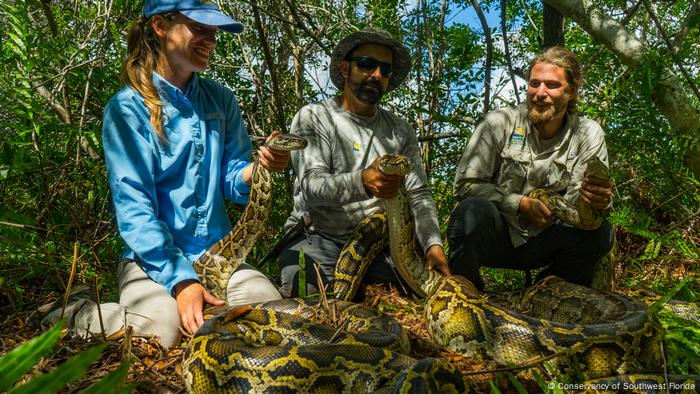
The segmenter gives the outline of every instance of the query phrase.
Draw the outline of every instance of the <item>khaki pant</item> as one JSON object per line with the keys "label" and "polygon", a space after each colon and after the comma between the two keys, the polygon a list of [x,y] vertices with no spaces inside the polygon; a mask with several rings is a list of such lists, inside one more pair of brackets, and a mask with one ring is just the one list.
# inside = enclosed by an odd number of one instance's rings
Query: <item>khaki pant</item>
{"label": "khaki pant", "polygon": [[[132,326],[135,334],[143,336],[158,336],[162,345],[167,348],[179,345],[181,337],[180,326],[180,317],[175,299],[163,286],[151,280],[135,261],[125,260],[119,263],[118,275],[120,295],[119,303],[108,303],[100,304],[98,314],[98,305],[91,300],[85,299],[74,302],[67,306],[64,315],[67,319],[67,324],[77,335],[101,334],[100,313],[106,336],[114,333],[128,326]],[[266,276],[249,265],[244,263],[232,276],[229,282],[227,294],[229,305],[234,306],[281,299],[279,292]],[[42,325],[58,323],[61,313],[60,309],[47,315],[42,321]]]}

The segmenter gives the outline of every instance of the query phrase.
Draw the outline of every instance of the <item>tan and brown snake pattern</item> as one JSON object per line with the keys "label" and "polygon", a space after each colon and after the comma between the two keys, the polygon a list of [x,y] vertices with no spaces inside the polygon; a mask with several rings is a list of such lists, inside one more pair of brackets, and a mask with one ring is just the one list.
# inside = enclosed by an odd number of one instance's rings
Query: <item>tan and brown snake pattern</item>
{"label": "tan and brown snake pattern", "polygon": [[[598,228],[602,223],[605,218],[607,213],[593,208],[579,197],[573,205],[558,193],[548,189],[539,188],[532,191],[527,196],[542,201],[557,218],[577,228],[585,230],[593,230]],[[608,168],[597,156],[592,156],[586,163],[586,176],[594,176],[603,179],[609,180],[610,176]]]}
{"label": "tan and brown snake pattern", "polygon": [[[416,252],[412,218],[401,193],[396,200],[387,204],[388,229],[394,260],[410,286],[419,294],[426,295],[425,320],[434,341],[453,350],[504,366],[526,363],[551,357],[562,371],[573,374],[575,369],[587,379],[654,368],[660,363],[658,348],[660,337],[658,325],[644,304],[629,298],[580,287],[556,278],[547,278],[529,291],[526,303],[532,308],[528,315],[513,312],[492,304],[478,294],[467,280],[456,276],[445,278],[424,270],[422,257]],[[190,343],[185,353],[184,370],[188,389],[194,392],[334,392],[342,389],[348,392],[386,391],[407,392],[466,392],[469,388],[452,366],[436,359],[414,360],[400,353],[372,346],[357,338],[366,334],[336,334],[334,330],[275,309],[268,305],[254,308],[240,317],[235,317],[230,310],[207,321]],[[370,263],[367,253],[377,248],[387,227],[385,216],[377,213],[363,222],[365,232],[359,231],[346,247],[342,261],[358,265]],[[356,291],[352,268],[348,268],[345,286],[342,291]],[[213,257],[231,247],[222,242],[222,246],[209,252]],[[370,336],[386,337],[386,331],[370,331]],[[402,166],[400,158],[391,158]]]}
{"label": "tan and brown snake pattern", "polygon": [[[330,301],[333,308],[346,318],[345,330],[341,332],[334,328],[308,320],[312,300],[282,300],[259,305],[240,313],[240,308],[223,308],[219,314],[212,316],[214,311],[208,312],[208,318],[187,346],[183,359],[183,374],[188,391],[196,393],[228,392],[233,393],[281,392],[318,393],[354,392],[451,393],[457,394],[469,392],[464,380],[450,363],[434,358],[416,360],[404,354],[409,351],[406,331],[392,318],[363,306],[342,301]],[[255,165],[250,201],[238,223],[227,236],[209,249],[194,265],[202,283],[212,294],[224,299],[228,280],[250,250],[268,216],[271,181],[270,173],[262,167]],[[366,250],[351,249],[366,256],[370,239],[360,234],[352,244],[364,243]],[[306,143],[290,138],[294,150]],[[351,252],[345,252],[346,260],[361,258]]]}
{"label": "tan and brown snake pattern", "polygon": [[[251,250],[268,219],[270,211],[270,201],[272,190],[272,175],[269,170],[258,164],[256,159],[252,175],[251,189],[248,203],[237,223],[227,235],[208,249],[194,264],[194,268],[203,286],[216,297],[223,300],[227,299],[226,294],[228,282],[231,276],[245,259]],[[288,134],[286,135],[279,135],[266,142],[266,146],[278,150],[298,150],[306,147],[307,141],[300,137]]]}
{"label": "tan and brown snake pattern", "polygon": [[[422,256],[417,252],[412,219],[403,191],[399,195],[386,201],[386,211],[392,256],[399,272],[413,290],[419,295],[426,296],[424,316],[430,335],[437,343],[454,351],[493,362],[498,366],[521,365],[551,357],[564,373],[573,373],[575,368],[586,378],[590,378],[652,370],[661,365],[660,353],[661,329],[659,323],[644,303],[638,300],[573,284],[554,277],[547,278],[531,288],[523,302],[530,310],[529,314],[517,313],[493,304],[476,291],[472,283],[460,276],[443,277],[437,273],[425,270]],[[389,156],[381,161],[380,168],[397,168],[402,175],[410,166],[405,157]]]}

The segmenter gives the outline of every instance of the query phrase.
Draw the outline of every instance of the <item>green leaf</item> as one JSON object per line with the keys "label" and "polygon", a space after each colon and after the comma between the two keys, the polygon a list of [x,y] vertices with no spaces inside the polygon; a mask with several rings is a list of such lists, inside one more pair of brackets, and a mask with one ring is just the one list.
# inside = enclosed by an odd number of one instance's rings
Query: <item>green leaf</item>
{"label": "green leaf", "polygon": [[86,389],[81,394],[101,394],[105,393],[122,394],[120,393],[127,394],[136,388],[137,384],[135,383],[123,387],[119,387],[124,378],[128,372],[130,364],[129,362],[125,362],[120,367]]}
{"label": "green leaf", "polygon": [[[533,369],[532,371],[534,379],[538,385],[542,390],[543,393],[564,394],[564,392],[559,386],[560,381],[554,376],[549,382],[545,382],[545,379],[541,373],[537,369]],[[545,367],[549,367],[549,364],[545,363]]]}
{"label": "green leaf", "polygon": [[53,348],[61,334],[64,324],[60,322],[42,334],[19,346],[8,353],[0,359],[0,392],[3,392],[10,388],[12,384],[28,372],[35,366],[39,359],[48,354]]}
{"label": "green leaf", "polygon": [[87,368],[99,357],[107,346],[105,342],[75,355],[47,374],[35,378],[11,391],[10,394],[33,394],[39,392],[52,393],[57,392],[67,384],[84,376]]}
{"label": "green leaf", "polygon": [[528,394],[527,390],[525,388],[519,380],[512,373],[508,372],[506,375],[510,382],[519,394]]}
{"label": "green leaf", "polygon": [[667,292],[658,300],[651,305],[651,308],[654,313],[658,313],[662,308],[664,304],[665,304],[671,299],[684,287],[689,283],[692,277],[688,277],[675,285],[672,289]]}

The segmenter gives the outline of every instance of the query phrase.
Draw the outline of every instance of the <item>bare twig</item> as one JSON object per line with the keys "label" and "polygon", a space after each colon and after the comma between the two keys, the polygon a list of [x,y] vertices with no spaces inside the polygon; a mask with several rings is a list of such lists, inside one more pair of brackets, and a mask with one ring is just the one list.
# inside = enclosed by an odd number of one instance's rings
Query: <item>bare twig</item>
{"label": "bare twig", "polygon": [[[527,18],[530,23],[531,27],[537,32],[536,39],[541,46],[542,42],[542,38],[538,25],[535,23],[530,14],[528,10],[526,13]],[[527,6],[524,0],[520,0],[523,9],[527,10]]]}
{"label": "bare twig", "polygon": [[448,138],[461,137],[465,137],[465,134],[462,132],[450,132],[448,133],[437,133],[428,135],[418,136],[417,138],[419,142],[433,141],[436,140]]}
{"label": "bare twig", "polygon": [[102,313],[101,308],[101,304],[99,295],[98,286],[97,276],[95,276],[94,279],[94,291],[95,301],[97,308],[98,315],[100,326],[100,330],[102,335],[103,341],[107,342],[107,336],[105,331]]}
{"label": "bare twig", "polygon": [[515,98],[517,103],[520,104],[519,94],[518,89],[516,82],[512,64],[512,56],[511,56],[507,33],[506,16],[507,0],[501,0],[501,27],[503,38],[504,48],[506,60],[510,79],[513,86],[513,90]]}
{"label": "bare twig", "polygon": [[67,286],[65,291],[60,318],[61,320],[64,316],[64,314],[70,294],[77,266],[79,247],[79,242],[75,242],[74,247],[73,259],[71,269]]}
{"label": "bare twig", "polygon": [[484,14],[477,0],[471,0],[472,5],[480,21],[483,30],[487,48],[486,58],[484,67],[485,69],[484,86],[483,109],[483,113],[487,113],[490,109],[490,95],[491,73],[491,65],[493,54],[493,44],[489,27]]}
{"label": "bare twig", "polygon": [[566,354],[566,352],[558,352],[551,355],[545,357],[541,357],[534,361],[523,364],[510,367],[497,368],[477,371],[463,372],[463,375],[470,376],[486,374],[492,374],[502,372],[516,371],[526,369],[532,368],[541,364],[546,361],[562,356]]}

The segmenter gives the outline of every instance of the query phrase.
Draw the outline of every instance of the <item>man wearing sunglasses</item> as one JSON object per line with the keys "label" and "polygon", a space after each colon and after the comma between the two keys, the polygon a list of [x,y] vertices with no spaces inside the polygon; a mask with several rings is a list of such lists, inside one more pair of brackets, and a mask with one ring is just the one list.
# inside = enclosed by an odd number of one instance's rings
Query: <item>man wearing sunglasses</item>
{"label": "man wearing sunglasses", "polygon": [[[287,223],[289,244],[281,251],[281,292],[287,296],[298,296],[300,249],[305,257],[307,294],[318,292],[314,263],[318,263],[322,280],[327,283],[331,281],[339,253],[362,218],[383,209],[382,199],[394,196],[404,182],[416,222],[417,237],[426,257],[426,267],[445,274],[449,272],[438,227],[437,215],[421,160],[415,132],[406,121],[378,105],[384,95],[400,86],[410,70],[411,60],[407,49],[382,29],[370,28],[350,34],[339,42],[332,55],[330,65],[331,80],[343,94],[318,103],[307,105],[297,113],[292,124],[292,133],[305,137],[310,142],[307,148],[292,155],[292,161],[297,177],[294,188],[294,209]],[[366,283],[391,283],[398,288],[402,288],[387,248],[370,264],[364,279]],[[402,154],[408,157],[413,169],[405,178],[381,173],[376,166],[378,157],[387,153]]]}

